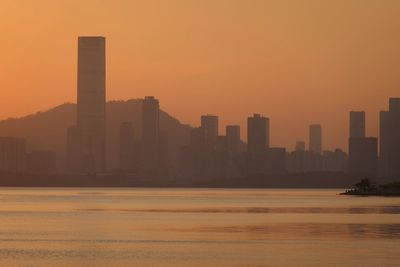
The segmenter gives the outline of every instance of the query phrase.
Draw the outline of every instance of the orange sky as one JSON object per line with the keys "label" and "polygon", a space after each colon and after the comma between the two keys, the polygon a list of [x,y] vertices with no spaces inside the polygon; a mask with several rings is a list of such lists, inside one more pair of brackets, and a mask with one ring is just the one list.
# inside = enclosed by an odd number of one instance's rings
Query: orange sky
{"label": "orange sky", "polygon": [[271,118],[271,146],[285,146],[292,148],[296,140],[307,140],[308,124],[322,122],[324,135],[324,148],[345,147],[348,129],[348,111],[361,109],[367,111],[368,135],[378,136],[378,111],[386,108],[388,96],[400,96],[400,0],[278,0],[274,1],[260,0],[200,0],[162,0],[158,1],[106,0],[2,0],[0,6],[0,119],[21,116],[67,102],[76,102],[76,57],[77,35],[102,35],[107,37],[107,100],[137,98],[152,94],[160,99],[161,107],[185,123],[198,125],[200,114],[214,113],[220,116],[221,124],[245,124],[247,116],[255,112],[261,113]]}

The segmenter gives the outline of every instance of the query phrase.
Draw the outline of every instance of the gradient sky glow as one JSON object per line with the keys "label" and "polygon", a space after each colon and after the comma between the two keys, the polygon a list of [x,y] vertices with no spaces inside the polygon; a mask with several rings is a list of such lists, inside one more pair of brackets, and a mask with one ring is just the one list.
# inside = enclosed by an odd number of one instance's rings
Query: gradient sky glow
{"label": "gradient sky glow", "polygon": [[[387,108],[388,96],[400,96],[400,0],[278,0],[274,1],[260,0],[179,0],[140,1],[126,0],[2,0],[0,6],[0,119],[20,116],[46,109],[65,102],[76,102],[77,35],[101,35],[107,37],[107,100],[137,98],[153,95],[160,99],[160,107],[187,124],[198,125],[200,114],[213,113],[220,116],[220,124],[239,124],[245,126],[247,116],[256,112],[271,118],[271,145],[293,147],[296,140],[307,140],[309,123],[323,123],[324,149],[347,148],[348,110],[365,110],[367,114],[367,135],[378,136],[378,111]],[[225,133],[222,126],[219,134]]]}

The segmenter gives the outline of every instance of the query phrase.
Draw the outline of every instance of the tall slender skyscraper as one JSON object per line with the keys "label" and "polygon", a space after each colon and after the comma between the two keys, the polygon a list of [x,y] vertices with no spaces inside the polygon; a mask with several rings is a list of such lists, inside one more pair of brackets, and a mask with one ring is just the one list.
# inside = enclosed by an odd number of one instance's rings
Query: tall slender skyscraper
{"label": "tall slender skyscraper", "polygon": [[321,155],[322,153],[322,129],[321,125],[314,124],[316,125],[310,125],[309,130],[309,151],[310,151],[316,154]]}
{"label": "tall slender skyscraper", "polygon": [[363,111],[351,111],[350,114],[350,131],[349,138],[364,138],[365,136],[365,112]]}
{"label": "tall slender skyscraper", "polygon": [[389,176],[394,178],[396,177],[400,177],[400,98],[393,97],[389,99],[389,117],[390,122],[389,143],[389,163],[388,161],[389,167]]}
{"label": "tall slender skyscraper", "polygon": [[260,154],[265,152],[269,147],[269,119],[258,114],[254,114],[253,117],[249,117],[247,122],[248,132],[248,152],[251,154]]}
{"label": "tall slender skyscraper", "polygon": [[350,117],[349,146],[349,164],[348,168],[350,173],[357,173],[367,175],[370,177],[374,177],[377,175],[378,165],[378,156],[377,151],[378,147],[377,142],[377,138],[370,137],[366,137],[365,128],[365,112],[361,111],[350,111]]}
{"label": "tall slender skyscraper", "polygon": [[157,175],[158,171],[158,163],[159,141],[159,101],[152,96],[146,96],[142,103],[142,166],[144,174],[148,176],[153,176]]}
{"label": "tall slender skyscraper", "polygon": [[206,142],[208,147],[212,149],[216,149],[216,142],[218,134],[218,116],[212,115],[205,115],[201,116],[201,126],[206,132]]}
{"label": "tall slender skyscraper", "polygon": [[384,177],[388,176],[389,172],[389,162],[390,140],[390,112],[388,111],[381,111],[380,114],[380,118],[379,125],[380,123],[379,136],[379,176]]}
{"label": "tall slender skyscraper", "polygon": [[382,111],[380,115],[380,175],[383,176],[393,178],[399,177],[400,173],[400,98],[389,98],[389,111]]}
{"label": "tall slender skyscraper", "polygon": [[106,95],[105,81],[106,77],[105,42],[105,37],[89,36],[91,37],[78,37],[78,69],[77,92],[77,127],[80,135],[81,143],[81,147],[80,151],[82,164],[81,165],[82,171],[87,172],[104,172],[106,167],[105,156],[105,148],[106,150],[105,137]]}

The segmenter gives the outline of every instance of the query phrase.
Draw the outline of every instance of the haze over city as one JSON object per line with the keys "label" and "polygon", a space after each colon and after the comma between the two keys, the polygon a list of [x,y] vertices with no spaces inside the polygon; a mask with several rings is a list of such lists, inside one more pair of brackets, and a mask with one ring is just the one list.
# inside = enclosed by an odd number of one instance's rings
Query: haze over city
{"label": "haze over city", "polygon": [[400,22],[400,1],[355,1],[232,1],[104,1],[3,1],[0,13],[0,28],[2,32],[0,76],[1,108],[0,119],[22,116],[51,108],[65,102],[76,102],[76,37],[80,35],[101,35],[107,37],[107,100],[142,98],[147,95],[155,95],[160,100],[161,108],[183,122],[198,127],[200,115],[208,113],[217,114],[220,119],[220,128],[227,124],[241,124],[242,138],[246,137],[246,117],[256,112],[271,118],[271,145],[293,148],[296,140],[308,140],[308,125],[322,124],[324,131],[324,149],[342,148],[347,151],[348,125],[348,111],[353,110],[366,110],[367,136],[378,136],[379,111],[386,109],[388,96],[398,96],[398,75],[400,68]]}
{"label": "haze over city", "polygon": [[274,267],[285,266],[308,267],[400,266],[400,0],[15,0],[0,0],[0,266],[118,266]]}

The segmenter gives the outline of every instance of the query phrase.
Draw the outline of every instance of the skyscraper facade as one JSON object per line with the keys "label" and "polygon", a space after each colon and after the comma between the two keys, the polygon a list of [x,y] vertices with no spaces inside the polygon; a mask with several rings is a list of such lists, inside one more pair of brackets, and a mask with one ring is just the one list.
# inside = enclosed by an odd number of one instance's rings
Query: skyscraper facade
{"label": "skyscraper facade", "polygon": [[247,141],[248,149],[248,153],[253,154],[260,154],[265,152],[269,147],[269,119],[258,114],[254,114],[253,117],[249,117],[247,121],[248,134]]}
{"label": "skyscraper facade", "polygon": [[106,143],[105,137],[106,97],[106,88],[105,84],[106,78],[105,37],[78,37],[78,61],[77,96],[77,128],[79,132],[81,141],[80,157],[82,162],[81,167],[83,172],[104,172],[106,167],[105,155]]}
{"label": "skyscraper facade", "polygon": [[216,142],[218,134],[218,116],[212,115],[204,115],[202,116],[201,117],[201,126],[206,132],[206,143],[207,147],[211,149],[215,149],[216,147]]}
{"label": "skyscraper facade", "polygon": [[380,175],[386,177],[394,178],[400,176],[400,98],[389,98],[389,111],[382,111],[380,114]]}
{"label": "skyscraper facade", "polygon": [[158,169],[159,135],[159,101],[152,96],[146,96],[142,103],[142,148],[141,152],[142,158],[142,170],[146,176],[153,176],[157,175]]}
{"label": "skyscraper facade", "polygon": [[364,138],[365,136],[365,112],[363,111],[351,111],[350,114],[350,125],[349,129],[350,129],[349,137],[352,138]]}
{"label": "skyscraper facade", "polygon": [[315,154],[321,155],[322,153],[322,129],[321,125],[314,124],[316,125],[310,125],[309,130],[309,151],[310,151]]}
{"label": "skyscraper facade", "polygon": [[375,177],[378,173],[377,174],[378,168],[378,142],[377,138],[370,137],[366,137],[365,128],[365,112],[361,111],[350,111],[349,122],[350,129],[349,134],[349,163],[348,168],[349,172],[354,173],[362,174],[366,175],[370,177]]}
{"label": "skyscraper facade", "polygon": [[378,164],[378,142],[377,138],[369,137],[363,138],[350,138],[349,149],[349,171],[352,173],[364,174],[371,178],[377,176]]}

